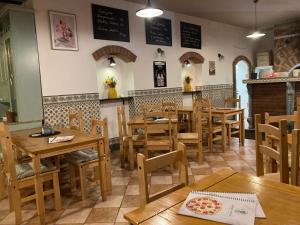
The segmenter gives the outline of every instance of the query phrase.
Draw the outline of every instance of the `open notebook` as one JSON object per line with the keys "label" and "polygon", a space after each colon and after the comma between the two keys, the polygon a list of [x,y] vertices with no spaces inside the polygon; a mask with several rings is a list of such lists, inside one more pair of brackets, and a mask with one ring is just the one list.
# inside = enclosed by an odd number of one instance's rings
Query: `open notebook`
{"label": "open notebook", "polygon": [[264,218],[266,217],[256,195],[248,193],[231,193],[209,192],[204,192],[194,191],[189,194],[187,198],[180,208],[178,213],[183,215],[195,217],[214,221],[228,224],[239,225],[253,225],[255,221],[255,217]]}

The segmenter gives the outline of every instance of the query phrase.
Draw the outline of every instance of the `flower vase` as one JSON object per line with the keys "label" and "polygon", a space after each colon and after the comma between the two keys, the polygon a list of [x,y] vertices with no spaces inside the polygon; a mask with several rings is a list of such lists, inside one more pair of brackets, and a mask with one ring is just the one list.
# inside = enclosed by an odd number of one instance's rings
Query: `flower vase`
{"label": "flower vase", "polygon": [[192,87],[191,83],[185,83],[184,86],[184,92],[191,92],[192,91]]}
{"label": "flower vase", "polygon": [[117,98],[117,92],[115,87],[110,87],[108,90],[108,98],[111,99]]}

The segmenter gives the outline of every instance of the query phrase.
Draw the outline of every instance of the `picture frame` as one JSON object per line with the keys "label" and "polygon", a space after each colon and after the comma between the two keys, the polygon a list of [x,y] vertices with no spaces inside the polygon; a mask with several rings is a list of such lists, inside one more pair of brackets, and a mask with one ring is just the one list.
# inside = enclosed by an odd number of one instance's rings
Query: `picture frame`
{"label": "picture frame", "polygon": [[153,63],[154,81],[154,87],[167,87],[167,79],[166,62],[164,61],[154,61]]}
{"label": "picture frame", "polygon": [[76,15],[72,14],[54,11],[49,11],[50,30],[51,36],[51,48],[54,50],[58,50],[77,51],[79,50],[78,45],[77,26],[76,19]]}
{"label": "picture frame", "polygon": [[213,76],[214,75],[216,74],[216,70],[215,61],[209,61],[209,75]]}

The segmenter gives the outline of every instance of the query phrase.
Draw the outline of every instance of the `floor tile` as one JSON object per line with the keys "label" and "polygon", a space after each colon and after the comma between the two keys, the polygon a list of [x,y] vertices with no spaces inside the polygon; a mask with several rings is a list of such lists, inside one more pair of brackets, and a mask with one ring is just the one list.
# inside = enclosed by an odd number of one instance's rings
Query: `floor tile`
{"label": "floor tile", "polygon": [[86,221],[86,223],[110,223],[115,222],[115,220],[117,216],[119,208],[100,208],[96,209],[93,209],[88,217]]}
{"label": "floor tile", "polygon": [[124,195],[125,192],[127,187],[126,185],[113,185],[112,188],[112,193],[110,194],[115,195]]}
{"label": "floor tile", "polygon": [[112,177],[112,185],[127,185],[129,183],[130,177]]}
{"label": "floor tile", "polygon": [[90,208],[85,208],[83,209],[79,208],[75,208],[73,209],[68,209],[62,214],[60,219],[55,223],[58,224],[69,224],[74,223],[72,224],[79,223],[84,223],[89,215],[92,209]]}
{"label": "floor tile", "polygon": [[98,208],[115,207],[120,207],[121,204],[123,199],[123,195],[118,196],[116,195],[110,195],[112,196],[108,196],[106,201],[99,200],[96,204],[94,208]]}
{"label": "floor tile", "polygon": [[172,176],[152,176],[151,179],[151,184],[172,184]]}
{"label": "floor tile", "polygon": [[121,206],[122,208],[135,207],[139,207],[140,205],[140,195],[125,195],[122,202]]}
{"label": "floor tile", "polygon": [[[9,213],[0,223],[1,224],[10,225],[14,225],[15,223],[15,213],[13,212]],[[24,221],[28,220],[33,217],[36,213],[36,211],[34,210],[22,210],[22,221]]]}
{"label": "floor tile", "polygon": [[127,195],[139,195],[139,185],[128,185],[125,193]]}

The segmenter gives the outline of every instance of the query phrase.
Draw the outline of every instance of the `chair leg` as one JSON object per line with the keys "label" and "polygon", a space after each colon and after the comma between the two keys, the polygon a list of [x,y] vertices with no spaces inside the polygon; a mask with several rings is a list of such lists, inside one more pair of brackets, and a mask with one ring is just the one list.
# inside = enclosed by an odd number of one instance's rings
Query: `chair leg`
{"label": "chair leg", "polygon": [[9,206],[9,212],[15,211],[14,210],[14,206],[13,199],[12,190],[10,189],[13,189],[9,186],[7,186],[8,192],[7,190],[8,194]]}
{"label": "chair leg", "polygon": [[198,142],[197,146],[198,144],[197,148],[198,146],[198,150],[197,153],[198,159],[199,164],[201,164],[203,163],[203,156],[202,143]]}
{"label": "chair leg", "polygon": [[232,144],[231,143],[231,137],[232,133],[231,135],[231,129],[232,129],[231,125],[228,125],[228,145]]}
{"label": "chair leg", "polygon": [[61,198],[60,194],[59,181],[59,177],[58,173],[54,173],[53,176],[53,185],[54,193],[55,207],[56,211],[59,211],[61,208]]}
{"label": "chair leg", "polygon": [[21,203],[21,195],[20,191],[16,186],[15,184],[12,190],[12,191],[11,195],[12,193],[13,206],[15,213],[15,221],[16,225],[17,225],[21,224],[22,220]]}
{"label": "chair leg", "polygon": [[212,133],[208,133],[208,148],[211,153],[213,149],[213,134]]}
{"label": "chair leg", "polygon": [[80,184],[81,190],[81,194],[82,200],[85,200],[86,198],[86,193],[85,176],[86,178],[85,173],[86,173],[85,168],[84,166],[80,166],[79,168]]}
{"label": "chair leg", "polygon": [[124,145],[122,144],[120,144],[120,156],[121,168],[124,168],[125,166],[125,158]]}
{"label": "chair leg", "polygon": [[74,165],[70,164],[69,163],[70,178],[70,187],[72,192],[74,192],[76,189],[76,167]]}

